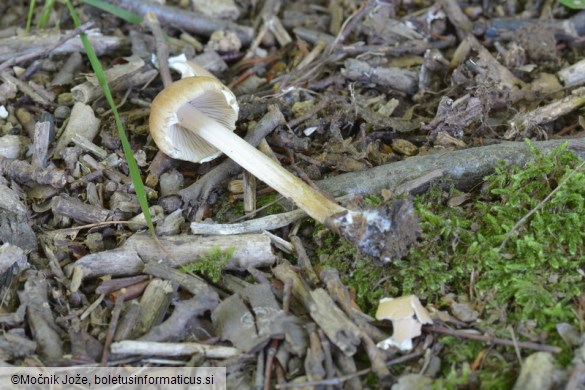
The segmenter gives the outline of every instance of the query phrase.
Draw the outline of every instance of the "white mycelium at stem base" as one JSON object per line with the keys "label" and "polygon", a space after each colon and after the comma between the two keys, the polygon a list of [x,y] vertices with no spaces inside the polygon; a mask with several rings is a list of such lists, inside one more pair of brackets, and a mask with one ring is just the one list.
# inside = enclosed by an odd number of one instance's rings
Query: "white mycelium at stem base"
{"label": "white mycelium at stem base", "polygon": [[403,220],[405,225],[409,228],[417,224],[410,203],[398,202],[387,208],[357,212],[349,210],[337,204],[318,191],[308,185],[242,139],[233,133],[238,113],[238,105],[232,92],[215,78],[199,76],[182,79],[168,86],[153,100],[149,125],[153,139],[161,151],[173,158],[199,163],[209,161],[223,152],[242,167],[283,195],[292,200],[310,216],[346,238],[365,253],[386,262],[404,253],[409,244],[416,239],[417,227],[404,232],[396,228],[396,221]]}

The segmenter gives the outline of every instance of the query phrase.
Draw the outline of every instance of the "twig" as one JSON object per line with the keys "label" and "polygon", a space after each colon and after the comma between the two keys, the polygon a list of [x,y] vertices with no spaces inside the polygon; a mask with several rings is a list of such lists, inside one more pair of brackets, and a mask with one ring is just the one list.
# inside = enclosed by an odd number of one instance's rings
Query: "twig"
{"label": "twig", "polygon": [[144,17],[144,21],[147,27],[151,30],[155,40],[156,51],[160,75],[164,86],[167,87],[173,82],[171,75],[168,62],[169,51],[169,47],[165,39],[158,19],[155,13],[149,10]]}
{"label": "twig", "polygon": [[155,13],[162,24],[167,25],[172,25],[178,28],[201,35],[210,36],[215,30],[231,30],[236,33],[244,45],[249,44],[252,40],[254,30],[250,27],[244,26],[214,18],[208,17],[202,14],[193,12],[183,9],[166,5],[156,4],[155,2],[139,0],[116,0],[112,2],[141,15],[151,12]]}
{"label": "twig", "polygon": [[462,330],[455,330],[437,325],[433,325],[431,326],[422,328],[429,332],[449,335],[461,338],[465,338],[478,341],[499,345],[509,346],[521,348],[554,353],[559,353],[563,351],[560,347],[530,342],[516,342],[486,335],[472,334]]}
{"label": "twig", "polygon": [[77,36],[78,34],[87,30],[94,26],[95,21],[88,21],[82,25],[66,34],[60,39],[52,45],[43,48],[5,61],[0,65],[0,72],[16,64],[39,57],[45,54],[49,53],[53,50],[66,42],[71,39]]}
{"label": "twig", "polygon": [[11,178],[23,183],[28,183],[31,181],[41,184],[47,184],[55,188],[63,188],[67,183],[67,173],[61,170],[37,168],[32,167],[28,162],[19,160],[11,160],[3,158],[0,158],[0,174]]}
{"label": "twig", "polygon": [[111,318],[105,338],[103,351],[101,363],[102,366],[105,366],[109,358],[110,352],[110,346],[114,338],[115,333],[123,306],[125,294],[125,288],[121,289],[121,293],[116,296],[115,304],[113,309]]}
{"label": "twig", "polygon": [[314,381],[278,384],[274,387],[277,389],[288,388],[305,388],[313,386],[326,385],[341,385],[345,382],[356,377],[368,374],[372,369],[368,368],[349,375],[347,375],[336,378]]}
{"label": "twig", "polygon": [[280,340],[274,339],[270,342],[267,352],[265,371],[264,386],[264,390],[270,390],[271,386],[271,375],[275,356],[278,349],[279,341]]}

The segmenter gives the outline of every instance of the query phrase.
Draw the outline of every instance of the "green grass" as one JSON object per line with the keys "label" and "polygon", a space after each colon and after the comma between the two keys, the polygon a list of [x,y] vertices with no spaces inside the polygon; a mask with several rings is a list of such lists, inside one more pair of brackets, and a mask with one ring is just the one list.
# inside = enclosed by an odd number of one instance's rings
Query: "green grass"
{"label": "green grass", "polygon": [[[100,62],[85,33],[80,33],[80,37],[84,46],[87,55],[103,93],[113,113],[119,137],[122,144],[123,150],[128,166],[130,174],[141,209],[144,214],[146,222],[150,232],[154,237],[155,231],[149,209],[147,197],[138,167],[131,147],[128,141],[122,121],[113,98]],[[79,18],[70,0],[66,0],[66,4],[72,18],[76,27],[81,25]]]}
{"label": "green grass", "polygon": [[[150,213],[146,194],[140,173],[131,147],[128,141],[124,127],[112,95],[100,62],[94,50],[85,33],[79,33],[88,58],[105,97],[112,111],[123,150],[133,184],[141,209],[145,216],[146,222],[150,232],[154,236],[155,232]],[[85,3],[99,8],[111,13],[132,23],[138,23],[143,19],[138,15],[132,13],[99,0],[86,0]],[[57,4],[55,0],[47,0],[44,5],[41,11],[37,27],[42,29],[46,27],[55,6]],[[76,27],[80,26],[81,22],[77,13],[70,0],[65,0],[66,6]],[[26,31],[29,32],[34,14],[36,1],[32,0],[30,4],[29,9],[26,26]]]}

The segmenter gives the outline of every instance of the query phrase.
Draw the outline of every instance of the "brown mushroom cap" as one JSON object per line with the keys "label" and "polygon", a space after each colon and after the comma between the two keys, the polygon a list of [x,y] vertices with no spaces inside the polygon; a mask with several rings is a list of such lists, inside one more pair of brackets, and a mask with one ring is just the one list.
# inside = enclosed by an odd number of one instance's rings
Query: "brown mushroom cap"
{"label": "brown mushroom cap", "polygon": [[[175,82],[160,92],[152,102],[149,125],[152,138],[160,150],[172,158],[198,163],[210,161],[220,155],[221,151],[212,146],[192,131],[180,125],[177,111],[188,103],[197,115],[207,116],[231,131],[235,130],[235,123],[238,117],[239,107],[235,96],[231,91],[215,78],[202,76],[184,78]],[[197,122],[192,125],[197,127]]]}

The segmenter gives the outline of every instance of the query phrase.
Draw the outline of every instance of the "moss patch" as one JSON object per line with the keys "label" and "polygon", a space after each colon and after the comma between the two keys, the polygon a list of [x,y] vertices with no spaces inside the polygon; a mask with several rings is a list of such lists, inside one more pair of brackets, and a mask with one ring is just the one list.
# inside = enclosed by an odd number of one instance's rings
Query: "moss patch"
{"label": "moss patch", "polygon": [[228,264],[232,257],[235,250],[235,248],[230,248],[226,250],[222,250],[221,248],[217,247],[202,257],[196,262],[186,264],[181,267],[181,271],[187,273],[200,273],[208,278],[215,283],[217,283],[221,277],[221,273],[224,267]]}
{"label": "moss patch", "polygon": [[[520,337],[527,334],[526,329],[531,328],[535,333],[548,335],[546,342],[565,347],[556,335],[555,326],[560,322],[567,322],[580,327],[578,300],[585,286],[585,278],[582,269],[585,264],[585,177],[579,166],[580,160],[563,145],[546,156],[533,148],[534,161],[524,167],[499,166],[493,175],[486,178],[482,189],[471,195],[468,201],[458,206],[449,206],[449,200],[461,195],[455,190],[446,192],[436,188],[415,199],[415,206],[421,221],[423,232],[418,244],[405,259],[383,267],[374,266],[346,244],[324,231],[319,232],[321,266],[333,266],[342,273],[342,279],[355,293],[357,303],[370,314],[374,311],[379,297],[414,294],[429,303],[441,308],[442,297],[450,293],[470,299],[471,303],[480,314],[481,327],[504,331],[509,336],[508,327],[512,326]],[[472,361],[484,344],[459,341],[445,348],[446,368],[443,378],[448,378],[454,363],[460,372],[462,361]],[[500,372],[486,369],[479,378],[490,383],[489,372]],[[465,345],[470,345],[473,351],[461,352]],[[543,201],[562,183],[561,187],[540,206]]]}

